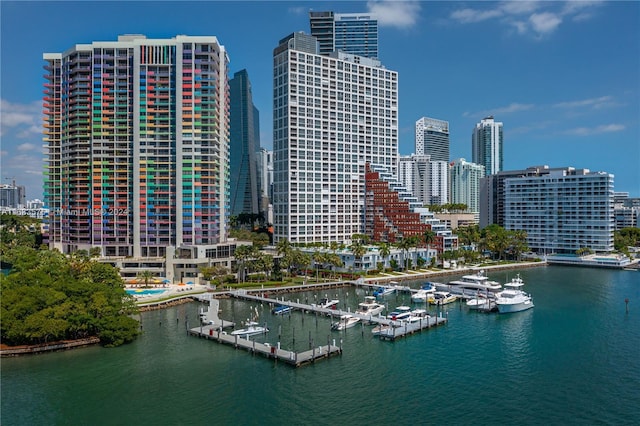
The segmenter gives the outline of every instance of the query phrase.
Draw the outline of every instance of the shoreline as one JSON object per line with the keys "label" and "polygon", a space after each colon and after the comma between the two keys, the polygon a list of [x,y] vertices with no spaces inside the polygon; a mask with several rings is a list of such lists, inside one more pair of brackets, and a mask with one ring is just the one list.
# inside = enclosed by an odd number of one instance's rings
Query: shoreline
{"label": "shoreline", "polygon": [[[535,267],[547,266],[547,262],[520,262],[522,263],[457,268],[448,270],[434,271],[426,270],[402,273],[383,277],[363,278],[363,283],[372,285],[393,282],[413,281],[417,280],[454,275],[461,275],[480,270],[506,270],[525,269]],[[192,302],[197,300],[197,296],[204,293],[212,294],[214,298],[226,297],[231,290],[211,290],[202,285],[194,288],[189,291],[182,290],[178,292],[167,290],[171,296],[167,299],[158,299],[154,300],[150,297],[142,303],[138,300],[138,308],[140,312],[164,309],[178,305]],[[67,341],[53,342],[48,344],[16,346],[12,347],[4,346],[0,349],[0,357],[7,357],[46,353],[84,347],[99,343],[99,337],[87,339],[81,339],[77,341]],[[351,285],[357,284],[352,281],[336,281],[332,282],[311,283],[288,286],[276,286],[264,288],[246,288],[247,292],[261,291],[266,293],[297,292],[310,290],[316,288]]]}

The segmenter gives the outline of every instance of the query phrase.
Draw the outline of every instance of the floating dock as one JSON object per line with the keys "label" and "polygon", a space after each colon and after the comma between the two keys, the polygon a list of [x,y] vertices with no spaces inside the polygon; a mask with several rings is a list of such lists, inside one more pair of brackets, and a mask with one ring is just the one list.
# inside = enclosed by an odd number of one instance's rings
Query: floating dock
{"label": "floating dock", "polygon": [[388,327],[387,331],[382,332],[377,336],[384,340],[393,340],[416,332],[443,324],[447,322],[447,318],[443,316],[441,310],[439,315],[433,316],[429,315],[419,320],[412,323],[407,323],[390,319],[383,316],[361,315],[354,312],[328,308],[323,308],[313,304],[309,305],[282,299],[273,299],[257,295],[251,294],[245,291],[235,291],[230,296],[242,299],[282,305],[290,306],[296,309],[308,312],[314,312],[334,317],[338,317],[348,314],[359,318],[365,323]]}
{"label": "floating dock", "polygon": [[253,354],[258,354],[287,364],[295,367],[299,367],[308,364],[313,363],[318,360],[328,358],[333,355],[338,355],[342,353],[342,348],[333,342],[323,346],[314,347],[309,350],[301,352],[295,352],[281,349],[279,346],[274,346],[267,343],[262,343],[235,335],[228,334],[219,327],[209,325],[205,326],[188,330],[189,334],[195,336],[212,340],[246,350]]}

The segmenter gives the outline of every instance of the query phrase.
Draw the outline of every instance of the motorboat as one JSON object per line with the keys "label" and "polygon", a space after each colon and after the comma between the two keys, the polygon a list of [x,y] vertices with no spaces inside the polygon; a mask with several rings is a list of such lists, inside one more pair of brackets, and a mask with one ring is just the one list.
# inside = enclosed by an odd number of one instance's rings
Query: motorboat
{"label": "motorboat", "polygon": [[491,280],[487,277],[483,269],[474,274],[465,275],[460,279],[451,281],[447,284],[437,284],[438,291],[447,291],[459,295],[465,295],[474,294],[480,291],[487,293],[492,292],[494,293],[502,290],[502,286],[499,282]]}
{"label": "motorboat", "polygon": [[429,303],[433,305],[442,305],[451,303],[457,300],[457,296],[450,293],[446,291],[436,291],[429,299]]}
{"label": "motorboat", "polygon": [[478,296],[471,299],[467,300],[466,305],[470,310],[487,311],[492,311],[496,309],[495,299],[493,299],[478,295]]}
{"label": "motorboat", "polygon": [[258,322],[258,313],[257,308],[254,308],[254,314],[252,318],[247,320],[244,324],[245,328],[232,331],[230,334],[235,336],[246,337],[261,334],[265,334],[270,330],[265,326],[261,326]]}
{"label": "motorboat", "polygon": [[420,289],[411,295],[411,298],[412,302],[417,303],[426,303],[429,295],[430,294],[427,290],[421,289]]}
{"label": "motorboat", "polygon": [[400,321],[407,318],[411,316],[411,308],[408,306],[398,306],[391,312],[387,315],[387,318],[396,321]]}
{"label": "motorboat", "polygon": [[276,305],[272,310],[272,314],[277,315],[282,315],[291,312],[293,309],[293,307],[286,305]]}
{"label": "motorboat", "polygon": [[412,323],[418,322],[429,318],[428,311],[425,309],[415,309],[410,312],[410,316],[407,318],[403,320],[403,322]]}
{"label": "motorboat", "polygon": [[393,287],[387,287],[381,286],[372,293],[376,297],[380,297],[388,295],[394,293],[397,289]]}
{"label": "motorboat", "polygon": [[377,302],[376,298],[373,296],[365,296],[365,300],[359,304],[357,309],[355,312],[356,314],[368,316],[372,316],[380,314],[386,307],[382,304]]}
{"label": "motorboat", "polygon": [[260,326],[258,322],[253,321],[249,321],[245,323],[246,328],[235,330],[230,333],[232,335],[236,335],[242,337],[246,337],[261,334],[265,334],[270,330],[265,326]]}
{"label": "motorboat", "polygon": [[339,320],[335,322],[331,325],[331,329],[338,331],[353,327],[359,322],[360,322],[360,318],[349,314],[345,314],[340,316]]}
{"label": "motorboat", "polygon": [[339,304],[339,300],[337,299],[333,299],[323,298],[315,305],[318,307],[328,309],[326,308],[336,309],[338,304]]}
{"label": "motorboat", "polygon": [[496,300],[495,302],[500,313],[512,313],[526,310],[534,307],[531,295],[521,290],[524,283],[519,275],[511,280],[511,282],[505,284],[505,289],[497,294]]}

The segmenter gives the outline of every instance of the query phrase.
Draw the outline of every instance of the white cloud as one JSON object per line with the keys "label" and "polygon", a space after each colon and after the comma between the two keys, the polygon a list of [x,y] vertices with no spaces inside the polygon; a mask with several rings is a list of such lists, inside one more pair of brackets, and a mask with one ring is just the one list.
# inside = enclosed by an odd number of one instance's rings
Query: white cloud
{"label": "white cloud", "polygon": [[532,104],[512,103],[507,106],[489,109],[482,111],[472,112],[464,112],[462,116],[469,117],[485,117],[491,115],[497,116],[497,115],[513,113],[522,111],[531,110],[535,106]]}
{"label": "white cloud", "polygon": [[502,16],[503,13],[499,10],[494,10],[480,11],[480,10],[465,8],[467,9],[463,9],[455,11],[451,14],[451,18],[462,23],[472,23],[484,21],[493,18],[497,17]]}
{"label": "white cloud", "polygon": [[586,136],[599,134],[616,132],[624,130],[626,127],[621,124],[608,124],[604,125],[600,125],[595,127],[581,127],[570,129],[565,132],[566,134],[582,136]]}
{"label": "white cloud", "polygon": [[531,35],[538,40],[553,33],[566,20],[577,22],[583,21],[593,16],[593,10],[603,2],[599,1],[574,1],[562,2],[540,1],[505,1],[498,3],[483,3],[483,6],[476,8],[464,8],[453,11],[450,15],[450,19],[462,24],[469,24],[494,19],[510,28],[515,29],[515,33],[522,35]]}
{"label": "white cloud", "polygon": [[42,132],[40,124],[42,117],[42,105],[41,101],[37,101],[27,104],[14,103],[1,99],[0,102],[0,135],[5,136],[8,132],[13,130],[17,132],[18,137],[26,138]]}
{"label": "white cloud", "polygon": [[24,143],[17,146],[17,150],[22,152],[27,151],[31,151],[38,147],[35,145],[31,143]]}
{"label": "white cloud", "polygon": [[297,15],[304,15],[309,12],[310,9],[300,6],[296,7],[289,7],[288,11],[290,14]]}
{"label": "white cloud", "polygon": [[367,3],[368,11],[376,16],[379,26],[383,27],[386,26],[390,27],[407,28],[413,27],[417,23],[421,9],[420,3],[416,1],[400,1],[385,0],[381,1],[370,1]]}
{"label": "white cloud", "polygon": [[601,109],[615,106],[619,105],[612,96],[607,95],[595,98],[586,99],[573,101],[567,101],[554,104],[553,107],[558,108],[575,108],[588,107],[594,109]]}
{"label": "white cloud", "polygon": [[563,20],[553,13],[546,12],[542,13],[536,13],[532,14],[529,18],[532,28],[538,35],[545,35],[555,31],[557,27],[561,24],[562,21]]}

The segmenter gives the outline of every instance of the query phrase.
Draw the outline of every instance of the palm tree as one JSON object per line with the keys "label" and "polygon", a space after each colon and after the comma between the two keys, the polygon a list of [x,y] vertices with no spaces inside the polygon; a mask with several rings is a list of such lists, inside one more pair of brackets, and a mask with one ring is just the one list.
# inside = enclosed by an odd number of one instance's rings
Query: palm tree
{"label": "palm tree", "polygon": [[152,272],[148,270],[145,270],[138,273],[138,279],[143,280],[145,285],[145,288],[148,287],[148,284],[151,279],[153,279],[154,276]]}
{"label": "palm tree", "polygon": [[403,270],[404,270],[408,269],[407,262],[407,254],[412,245],[410,238],[406,237],[400,240],[400,241],[396,243],[396,245],[403,253]]}
{"label": "palm tree", "polygon": [[390,246],[388,243],[382,243],[379,247],[379,253],[380,255],[383,259],[383,266],[386,266],[387,262],[387,258],[390,254],[391,251]]}
{"label": "palm tree", "polygon": [[435,241],[436,235],[431,229],[424,231],[423,236],[424,242],[427,248],[427,253],[431,252],[430,251],[430,245]]}
{"label": "palm tree", "polygon": [[362,258],[366,252],[367,250],[365,246],[359,241],[354,241],[349,248],[355,258],[360,260],[360,264],[362,268]]}

